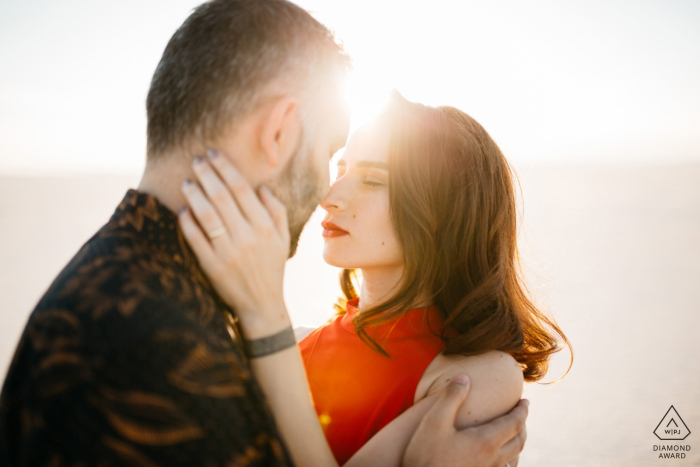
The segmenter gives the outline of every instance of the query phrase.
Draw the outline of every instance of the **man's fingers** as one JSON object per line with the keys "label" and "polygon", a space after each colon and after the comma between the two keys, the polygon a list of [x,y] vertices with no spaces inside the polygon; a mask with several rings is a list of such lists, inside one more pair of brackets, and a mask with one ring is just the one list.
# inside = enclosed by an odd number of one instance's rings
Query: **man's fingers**
{"label": "man's fingers", "polygon": [[[522,450],[524,446],[527,436],[526,427],[523,427],[523,429],[517,436],[512,439],[501,448],[501,453],[505,459],[516,459],[519,454]],[[512,462],[508,461],[512,467],[516,465]]]}
{"label": "man's fingers", "polygon": [[268,228],[273,227],[272,220],[253,189],[248,182],[243,176],[225,156],[216,150],[211,149],[206,152],[209,160],[216,171],[222,178],[246,219],[256,228]]}
{"label": "man's fingers", "polygon": [[436,402],[426,414],[422,423],[426,425],[429,429],[437,429],[447,427],[454,429],[456,415],[459,408],[467,397],[470,387],[469,378],[465,375],[456,375],[443,391]]}
{"label": "man's fingers", "polygon": [[526,399],[521,399],[515,407],[508,413],[486,424],[472,428],[479,431],[482,436],[493,441],[496,446],[502,446],[506,444],[520,433],[524,429],[528,411],[529,401]]}
{"label": "man's fingers", "polygon": [[508,461],[507,464],[508,465],[511,467],[517,467],[519,463],[519,456],[516,456],[516,457]]}

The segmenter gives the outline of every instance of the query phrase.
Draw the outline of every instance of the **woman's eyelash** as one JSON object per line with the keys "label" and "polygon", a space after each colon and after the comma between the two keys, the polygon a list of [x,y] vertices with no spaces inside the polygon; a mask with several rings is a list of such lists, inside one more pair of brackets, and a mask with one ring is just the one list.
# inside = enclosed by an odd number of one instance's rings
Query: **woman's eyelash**
{"label": "woman's eyelash", "polygon": [[372,186],[379,186],[384,184],[376,182],[368,181],[363,181],[364,184]]}

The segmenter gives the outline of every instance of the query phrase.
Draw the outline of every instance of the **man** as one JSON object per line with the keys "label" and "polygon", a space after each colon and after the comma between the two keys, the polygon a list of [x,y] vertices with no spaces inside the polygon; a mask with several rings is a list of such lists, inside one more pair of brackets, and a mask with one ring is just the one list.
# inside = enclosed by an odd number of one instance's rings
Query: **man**
{"label": "man", "polygon": [[[0,397],[0,465],[40,465],[292,465],[294,450],[284,442],[245,355],[229,334],[236,317],[207,280],[183,238],[174,211],[184,203],[180,188],[183,179],[192,178],[191,158],[212,146],[235,158],[236,166],[252,186],[267,185],[287,207],[293,251],[303,226],[328,186],[327,159],[346,143],[349,119],[339,91],[350,64],[328,30],[298,7],[284,0],[216,0],[199,6],[172,37],[155,72],[147,100],[148,124],[147,166],[139,190],[130,190],[108,223],[86,243],[51,285],[30,317],[15,354]],[[456,382],[424,420],[408,448],[413,465],[465,465],[490,465],[505,458],[497,452],[505,444],[493,440],[521,435],[514,441],[520,451],[524,442],[524,412],[471,431],[459,445],[444,446],[447,432],[433,429],[452,425],[448,409],[463,400],[465,392]]]}

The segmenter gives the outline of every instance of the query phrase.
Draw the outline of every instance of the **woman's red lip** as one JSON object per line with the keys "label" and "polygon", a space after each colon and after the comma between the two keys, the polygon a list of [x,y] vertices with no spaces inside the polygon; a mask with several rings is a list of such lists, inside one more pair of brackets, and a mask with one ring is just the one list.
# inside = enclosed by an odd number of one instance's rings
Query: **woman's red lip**
{"label": "woman's red lip", "polygon": [[327,221],[323,221],[321,224],[324,228],[325,229],[332,230],[336,230],[348,233],[348,232],[331,222]]}
{"label": "woman's red lip", "polygon": [[348,232],[336,225],[331,222],[323,221],[321,224],[324,229],[322,233],[323,237],[336,237],[350,234]]}

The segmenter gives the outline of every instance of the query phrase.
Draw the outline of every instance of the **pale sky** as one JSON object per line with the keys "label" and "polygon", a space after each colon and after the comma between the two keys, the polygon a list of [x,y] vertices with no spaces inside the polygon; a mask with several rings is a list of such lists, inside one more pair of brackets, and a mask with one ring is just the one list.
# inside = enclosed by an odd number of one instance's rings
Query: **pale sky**
{"label": "pale sky", "polygon": [[[515,164],[664,164],[700,160],[700,2],[696,0],[466,1],[298,0],[299,4],[334,30],[356,62],[352,90],[355,126],[367,119],[392,87],[397,89],[409,99],[432,105],[448,104],[466,111],[481,123]],[[134,172],[142,169],[145,157],[145,99],[152,74],[168,39],[199,1],[177,0],[0,0],[0,174],[57,174],[103,172]]]}

